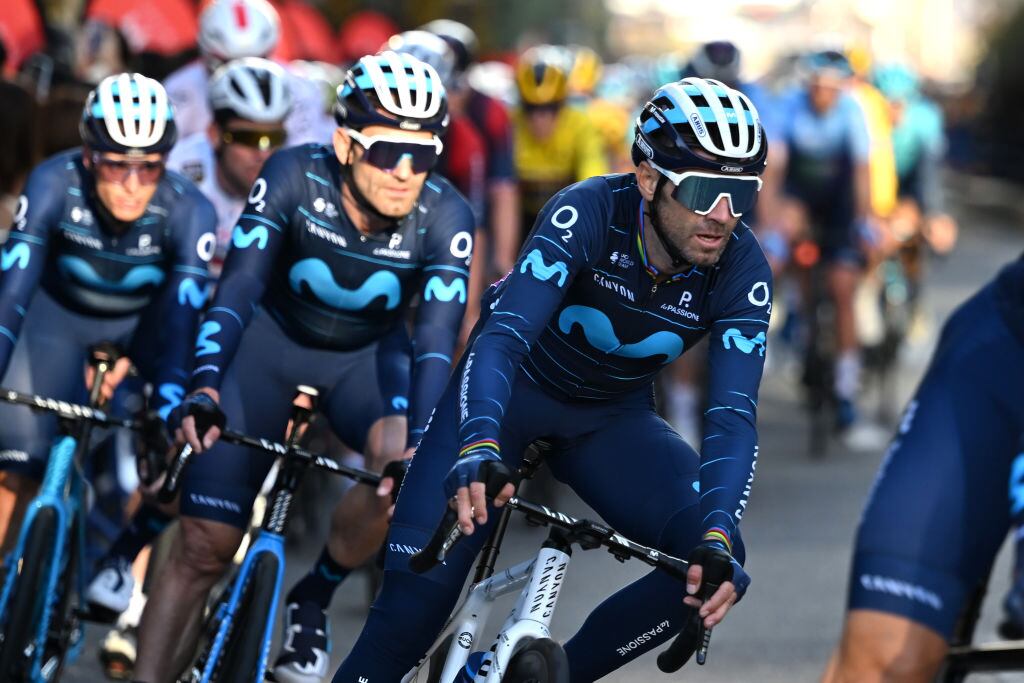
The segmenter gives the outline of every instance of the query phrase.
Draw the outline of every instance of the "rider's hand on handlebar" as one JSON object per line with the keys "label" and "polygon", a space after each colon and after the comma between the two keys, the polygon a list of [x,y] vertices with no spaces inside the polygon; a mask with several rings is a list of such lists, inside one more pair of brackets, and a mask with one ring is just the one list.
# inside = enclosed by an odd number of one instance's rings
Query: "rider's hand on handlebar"
{"label": "rider's hand on handlebar", "polygon": [[[110,400],[119,384],[123,381],[130,371],[132,366],[131,360],[127,356],[122,356],[117,360],[112,368],[104,375],[101,390],[102,403],[106,403]],[[87,364],[85,370],[85,379],[86,387],[92,387],[96,370],[91,364]]]}
{"label": "rider's hand on handlebar", "polygon": [[[487,484],[493,473],[493,464],[501,464],[500,456],[489,450],[472,451],[455,462],[444,481],[444,490],[449,499],[449,505],[458,512],[459,530],[465,535],[472,535],[475,523],[481,526],[487,522]],[[513,483],[505,483],[492,501],[495,508],[501,508],[515,492]]]}
{"label": "rider's hand on handlebar", "polygon": [[687,573],[686,588],[688,596],[684,598],[684,603],[691,607],[697,608],[706,628],[711,628],[721,622],[729,610],[738,598],[736,587],[732,580],[723,581],[710,597],[702,601],[700,597],[704,573],[703,562],[708,561],[710,555],[729,557],[728,553],[718,544],[705,543],[696,547],[691,553],[688,559],[690,566]]}
{"label": "rider's hand on handlebar", "polygon": [[[202,388],[187,397],[172,413],[172,419],[180,415],[180,427],[175,430],[175,438],[180,443],[188,443],[195,453],[201,453],[214,445],[221,435],[221,428],[216,424],[212,424],[201,436],[196,423],[196,413],[209,412],[216,422],[216,413],[220,415],[221,425],[223,421],[223,415],[219,408],[219,392],[209,388]],[[203,394],[207,398],[200,398]]]}

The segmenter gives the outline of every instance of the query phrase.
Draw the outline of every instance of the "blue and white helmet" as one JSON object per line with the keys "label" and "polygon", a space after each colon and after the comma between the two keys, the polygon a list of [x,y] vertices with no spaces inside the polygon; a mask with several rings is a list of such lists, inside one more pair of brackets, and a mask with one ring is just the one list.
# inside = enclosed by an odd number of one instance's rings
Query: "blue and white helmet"
{"label": "blue and white helmet", "polygon": [[720,173],[751,175],[762,173],[766,164],[767,140],[756,108],[744,94],[716,80],[692,77],[660,86],[646,104],[636,122],[632,157],[635,165],[646,159],[664,169],[698,168]]}
{"label": "blue and white helmet", "polygon": [[449,121],[446,93],[440,77],[432,66],[408,54],[385,51],[379,54],[362,57],[348,72],[342,85],[338,87],[334,115],[338,125],[358,129],[372,125],[381,125],[415,131],[424,130],[443,136]]}
{"label": "blue and white helmet", "polygon": [[447,42],[439,36],[423,30],[410,30],[391,36],[381,50],[392,50],[400,54],[408,54],[432,66],[438,74],[443,85],[450,83],[456,64],[455,54]]}
{"label": "blue and white helmet", "polygon": [[93,150],[129,154],[165,153],[174,145],[177,135],[171,104],[162,83],[137,73],[122,73],[107,77],[88,95],[80,123],[80,133],[84,144]]}

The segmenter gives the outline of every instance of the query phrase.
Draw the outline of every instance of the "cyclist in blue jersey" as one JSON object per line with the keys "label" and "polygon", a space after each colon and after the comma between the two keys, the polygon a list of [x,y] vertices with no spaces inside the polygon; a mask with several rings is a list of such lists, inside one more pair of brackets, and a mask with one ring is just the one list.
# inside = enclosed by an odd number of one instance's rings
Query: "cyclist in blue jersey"
{"label": "cyclist in blue jersey", "polygon": [[[155,406],[165,414],[182,399],[190,370],[191,344],[207,287],[207,265],[214,253],[214,208],[187,179],[165,170],[166,154],[175,141],[176,128],[167,95],[160,83],[137,74],[126,73],[106,78],[89,94],[81,119],[82,148],[51,157],[32,172],[20,197],[10,236],[0,256],[0,370],[2,386],[70,401],[86,401],[83,370],[90,346],[104,340],[123,344],[142,379],[154,383]],[[23,509],[37,488],[57,426],[55,420],[16,407],[0,406],[0,517],[5,553],[16,538]],[[103,389],[108,399],[128,367],[125,359]]]}
{"label": "cyclist in blue jersey", "polygon": [[[180,669],[194,640],[190,635],[210,587],[224,574],[247,526],[253,500],[273,460],[218,441],[218,429],[196,435],[194,412],[222,410],[231,428],[267,438],[280,438],[285,429],[296,384],[320,386],[321,407],[335,432],[377,471],[415,446],[450,372],[451,356],[466,304],[466,281],[473,243],[474,216],[467,202],[441,177],[428,175],[438,159],[448,118],[445,92],[434,68],[410,56],[386,52],[362,58],[348,73],[338,92],[333,146],[305,145],[278,151],[264,165],[236,227],[215,297],[197,336],[191,392],[178,413],[183,416],[181,436],[197,451],[183,479],[180,507],[182,533],[141,619],[136,678],[153,683]],[[313,570],[286,594],[285,653],[275,667],[278,680],[315,681],[325,672],[328,646],[325,610],[334,590],[350,570],[375,555],[385,535],[392,480],[374,491],[362,486],[349,490],[332,516],[332,534]],[[404,326],[410,299],[420,296],[411,342]]]}
{"label": "cyclist in blue jersey", "polygon": [[[744,95],[716,81],[691,78],[659,87],[638,118],[632,154],[636,173],[594,177],[561,190],[543,208],[512,272],[489,289],[480,308],[486,312],[436,409],[404,482],[390,530],[382,589],[356,645],[335,676],[334,682],[398,682],[424,654],[455,604],[471,564],[493,522],[482,492],[492,462],[516,467],[526,446],[541,437],[556,447],[547,461],[556,478],[568,484],[613,527],[628,537],[694,562],[686,586],[656,570],[600,604],[566,646],[573,681],[594,681],[662,643],[680,629],[695,600],[701,565],[709,554],[726,553],[735,558],[736,583],[726,582],[700,611],[708,626],[720,622],[748,581],[737,564],[745,558],[737,527],[748,501],[757,456],[756,410],[773,289],[770,269],[756,239],[738,217],[754,208],[767,148],[756,110]],[[652,379],[661,369],[706,335],[710,340],[711,395],[700,456],[653,411]],[[409,550],[424,547],[448,503],[457,505],[462,531],[473,534],[452,549],[445,563],[420,576],[408,570]],[[642,646],[622,654],[621,643],[663,621],[669,626]],[[513,492],[508,484],[494,502],[500,506]]]}
{"label": "cyclist in blue jersey", "polygon": [[[222,64],[211,76],[208,94],[213,115],[210,129],[178,140],[167,157],[167,167],[190,178],[215,208],[217,245],[210,267],[212,275],[218,274],[231,241],[232,230],[242,212],[250,188],[258,176],[264,161],[286,141],[282,123],[289,111],[291,101],[285,71],[274,62],[258,58],[243,58]],[[132,570],[136,556],[170,524],[172,517],[153,501],[145,500],[98,563],[98,572],[87,588],[86,598],[90,605],[119,615],[129,608],[136,585]],[[111,653],[125,651],[125,639],[133,640],[139,612],[138,608],[121,618],[119,631],[112,631],[104,641]]]}
{"label": "cyclist in blue jersey", "polygon": [[810,73],[808,86],[791,93],[780,102],[775,121],[780,128],[776,136],[782,144],[780,163],[769,165],[770,187],[778,187],[782,191],[772,219],[788,234],[797,237],[811,236],[817,243],[826,267],[827,292],[835,307],[836,358],[834,391],[837,401],[837,428],[850,428],[856,417],[854,402],[857,396],[861,363],[854,314],[854,296],[865,266],[864,244],[872,238],[869,167],[870,147],[866,124],[861,110],[845,87],[853,71],[844,56],[836,52],[827,51],[810,55],[803,63]]}
{"label": "cyclist in blue jersey", "polygon": [[823,678],[824,683],[915,683],[935,680],[961,612],[978,585],[987,576],[1010,527],[1024,508],[1024,441],[1024,405],[1010,388],[1024,385],[1024,257],[1005,267],[994,279],[955,311],[944,327],[930,365],[906,411],[881,466],[858,529],[852,561],[846,619],[842,638]]}
{"label": "cyclist in blue jersey", "polygon": [[904,65],[892,64],[878,68],[872,77],[876,86],[889,102],[892,116],[892,141],[898,181],[898,194],[899,202],[896,213],[913,231],[920,227],[922,234],[936,252],[945,254],[953,248],[957,233],[956,223],[946,211],[941,183],[941,167],[946,148],[942,111],[921,93],[917,75]]}

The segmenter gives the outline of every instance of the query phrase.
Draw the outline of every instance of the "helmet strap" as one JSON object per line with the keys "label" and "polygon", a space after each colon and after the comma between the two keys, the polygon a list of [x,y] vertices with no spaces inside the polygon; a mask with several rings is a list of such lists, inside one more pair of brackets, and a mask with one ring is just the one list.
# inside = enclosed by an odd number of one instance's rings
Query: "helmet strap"
{"label": "helmet strap", "polygon": [[649,204],[649,208],[646,214],[655,234],[671,261],[673,269],[677,269],[688,262],[681,252],[670,240],[663,229],[658,213],[658,208],[664,186],[667,182],[667,178],[659,173],[659,177],[652,200]]}

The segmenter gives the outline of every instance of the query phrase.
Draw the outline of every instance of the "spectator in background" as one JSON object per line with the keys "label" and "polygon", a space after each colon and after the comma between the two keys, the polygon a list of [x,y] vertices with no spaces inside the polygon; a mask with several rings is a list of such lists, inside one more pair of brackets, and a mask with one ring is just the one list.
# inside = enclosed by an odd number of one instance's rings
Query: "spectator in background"
{"label": "spectator in background", "polygon": [[391,36],[400,33],[400,28],[384,14],[367,10],[352,14],[338,29],[336,41],[338,45],[338,52],[337,59],[341,66],[346,69],[365,55],[374,54]]}
{"label": "spectator in background", "polygon": [[478,43],[475,33],[467,25],[448,19],[439,19],[424,25],[422,29],[441,37],[452,50],[455,60],[448,95],[450,112],[465,114],[482,137],[486,157],[485,180],[486,191],[484,213],[475,237],[474,263],[479,265],[471,270],[470,295],[463,327],[464,339],[477,317],[480,293],[487,284],[510,270],[515,262],[519,246],[520,197],[513,163],[511,122],[505,107],[501,102],[469,86],[466,71],[476,58]]}
{"label": "spectator in background", "polygon": [[0,130],[6,138],[0,154],[0,242],[5,241],[13,218],[18,208],[18,198],[27,175],[38,159],[36,128],[36,107],[31,95],[17,84],[0,79],[0,102],[5,103],[0,109]]}

